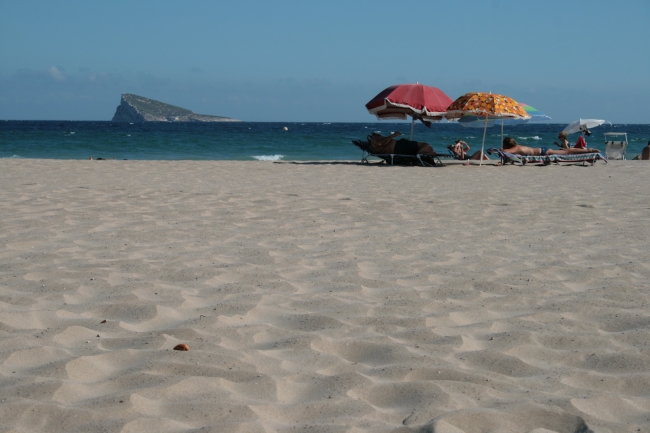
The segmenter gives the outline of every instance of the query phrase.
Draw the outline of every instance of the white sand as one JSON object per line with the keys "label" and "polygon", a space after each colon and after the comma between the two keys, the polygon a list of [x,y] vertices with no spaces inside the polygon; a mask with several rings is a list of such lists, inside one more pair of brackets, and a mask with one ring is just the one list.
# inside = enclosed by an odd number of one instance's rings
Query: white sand
{"label": "white sand", "polygon": [[[386,167],[313,163],[0,160],[0,432],[411,432],[650,432],[650,165],[638,161],[599,163],[592,167]],[[189,353],[171,350],[179,342],[191,345]]]}

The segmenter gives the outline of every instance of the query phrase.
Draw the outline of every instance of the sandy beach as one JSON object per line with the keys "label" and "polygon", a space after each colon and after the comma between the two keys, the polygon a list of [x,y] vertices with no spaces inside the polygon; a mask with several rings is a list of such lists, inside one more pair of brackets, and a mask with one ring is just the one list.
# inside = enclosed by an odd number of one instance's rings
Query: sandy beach
{"label": "sandy beach", "polygon": [[[613,161],[592,166],[420,167],[361,166],[355,163],[295,163],[204,161],[81,161],[0,159],[0,432],[405,432],[468,433],[507,432],[548,433],[650,432],[650,165],[640,161]],[[172,350],[184,342],[190,351]]]}

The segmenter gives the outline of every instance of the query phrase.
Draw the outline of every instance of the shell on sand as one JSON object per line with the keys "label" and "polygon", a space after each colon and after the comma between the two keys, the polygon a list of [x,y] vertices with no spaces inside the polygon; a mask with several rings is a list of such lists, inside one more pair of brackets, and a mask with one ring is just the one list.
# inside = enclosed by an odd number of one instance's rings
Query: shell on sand
{"label": "shell on sand", "polygon": [[174,347],[173,350],[184,351],[189,351],[190,349],[189,345],[182,343],[183,344],[179,344]]}

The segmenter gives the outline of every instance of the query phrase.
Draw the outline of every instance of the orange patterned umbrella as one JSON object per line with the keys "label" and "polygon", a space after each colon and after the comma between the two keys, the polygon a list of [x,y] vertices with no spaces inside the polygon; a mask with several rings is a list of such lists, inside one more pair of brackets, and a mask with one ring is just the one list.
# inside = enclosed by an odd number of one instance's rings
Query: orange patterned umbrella
{"label": "orange patterned umbrella", "polygon": [[530,115],[525,110],[521,104],[509,97],[497,94],[478,92],[470,92],[455,100],[447,109],[446,117],[461,117],[469,115],[480,117],[488,117],[491,119],[512,118],[521,119],[529,119]]}
{"label": "orange patterned umbrella", "polygon": [[529,119],[530,115],[525,110],[522,105],[511,98],[503,95],[479,92],[470,92],[455,100],[447,109],[446,118],[459,118],[465,116],[485,117],[485,122],[480,166],[482,161],[485,138],[488,120],[509,118],[520,119]]}

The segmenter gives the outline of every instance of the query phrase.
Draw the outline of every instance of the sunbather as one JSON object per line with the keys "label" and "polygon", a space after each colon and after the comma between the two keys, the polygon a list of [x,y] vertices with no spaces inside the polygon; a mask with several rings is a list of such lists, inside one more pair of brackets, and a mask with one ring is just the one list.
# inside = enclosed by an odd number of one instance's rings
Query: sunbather
{"label": "sunbather", "polygon": [[643,148],[641,155],[641,160],[650,160],[650,140],[645,148]]}
{"label": "sunbather", "polygon": [[401,136],[401,132],[396,132],[386,137],[385,137],[377,133],[372,133],[371,136],[370,141],[372,153],[379,154],[395,154],[408,155],[425,154],[435,156],[435,152],[429,144],[425,142],[418,142],[404,139],[394,140],[395,137]]}
{"label": "sunbather", "polygon": [[[455,154],[457,159],[464,160],[481,160],[481,151],[477,151],[471,156],[467,155],[467,151],[469,151],[470,147],[467,143],[462,140],[458,140],[453,144],[448,146],[448,149]],[[483,159],[488,160],[489,158],[483,153]]]}
{"label": "sunbather", "polygon": [[558,155],[571,155],[576,154],[597,153],[601,152],[597,149],[580,149],[576,148],[560,149],[549,149],[548,147],[534,148],[523,146],[517,143],[516,140],[510,137],[506,137],[503,141],[503,147],[501,150],[508,153],[526,156],[535,156]]}
{"label": "sunbather", "polygon": [[448,149],[452,151],[456,156],[459,159],[466,159],[466,155],[468,150],[470,150],[470,146],[464,141],[459,139],[460,140],[456,140],[454,144],[448,146]]}
{"label": "sunbather", "polygon": [[559,144],[558,142],[554,142],[554,144],[558,146],[561,149],[566,149],[571,148],[570,142],[567,140],[568,134],[563,131],[559,133],[558,138],[560,140]]}

